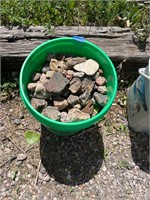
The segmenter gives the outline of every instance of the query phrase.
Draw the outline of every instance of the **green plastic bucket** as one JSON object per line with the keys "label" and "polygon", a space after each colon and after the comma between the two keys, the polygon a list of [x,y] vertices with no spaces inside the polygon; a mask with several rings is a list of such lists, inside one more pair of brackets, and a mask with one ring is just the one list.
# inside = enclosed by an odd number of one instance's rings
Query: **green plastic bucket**
{"label": "green plastic bucket", "polygon": [[[76,133],[91,126],[98,121],[107,113],[111,106],[113,102],[116,95],[117,87],[117,77],[115,69],[113,64],[105,52],[95,45],[85,40],[81,42],[69,37],[61,38],[50,40],[40,45],[31,52],[23,63],[20,74],[20,78],[19,82],[20,88],[20,94],[23,101],[25,105],[29,111],[34,117],[37,120],[47,128],[51,132],[57,135],[64,136],[74,135]],[[68,54],[74,56],[84,56],[93,59],[99,63],[101,68],[104,72],[104,76],[107,80],[107,85],[106,85],[108,92],[107,91],[108,100],[106,104],[100,112],[95,116],[89,119],[80,122],[76,122],[66,123],[55,121],[48,118],[41,114],[32,107],[30,103],[30,98],[28,92],[27,86],[30,81],[31,83],[31,75],[35,72],[39,71],[42,67],[46,60],[47,53],[61,53]]]}

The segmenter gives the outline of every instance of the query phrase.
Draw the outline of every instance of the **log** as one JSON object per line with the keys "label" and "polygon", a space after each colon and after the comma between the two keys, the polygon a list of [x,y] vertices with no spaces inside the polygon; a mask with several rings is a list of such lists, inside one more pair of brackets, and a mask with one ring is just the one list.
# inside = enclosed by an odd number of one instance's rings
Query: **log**
{"label": "log", "polygon": [[150,56],[150,37],[145,44],[140,44],[136,42],[136,38],[130,28],[110,27],[78,26],[70,26],[52,27],[50,32],[47,32],[45,28],[40,26],[33,27],[33,26],[26,29],[21,29],[17,27],[7,28],[3,26],[0,26],[0,46],[2,66],[2,70],[13,70],[20,69],[24,60],[33,49],[44,42],[51,39],[56,38],[67,36],[72,37],[73,35],[77,35],[84,36],[86,40],[90,41],[98,46],[106,52],[113,62],[116,67],[122,60],[126,61],[123,64],[123,69],[127,71],[134,71],[141,67],[145,67],[148,63],[148,60]]}

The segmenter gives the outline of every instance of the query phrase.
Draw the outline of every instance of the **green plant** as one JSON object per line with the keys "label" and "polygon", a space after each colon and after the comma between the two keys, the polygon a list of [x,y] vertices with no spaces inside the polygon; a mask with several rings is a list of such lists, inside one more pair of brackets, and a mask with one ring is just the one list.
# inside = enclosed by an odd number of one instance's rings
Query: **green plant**
{"label": "green plant", "polygon": [[17,170],[13,170],[11,173],[11,177],[14,181],[16,177],[18,172]]}
{"label": "green plant", "polygon": [[121,160],[120,162],[119,160],[118,167],[128,169],[129,167],[129,163],[125,160]]}
{"label": "green plant", "polygon": [[104,151],[103,157],[105,161],[108,156],[110,152],[111,151],[107,148],[105,148]]}
{"label": "green plant", "polygon": [[15,95],[14,92],[18,87],[18,83],[17,79],[16,81],[8,80],[10,81],[3,80],[1,84],[0,85],[0,89],[1,93],[0,98],[1,98],[1,102],[4,102],[12,97],[16,96]]}
{"label": "green plant", "polygon": [[26,131],[25,134],[25,138],[28,144],[32,144],[36,143],[40,141],[40,134],[37,133],[32,131]]}
{"label": "green plant", "polygon": [[8,90],[16,88],[18,84],[18,82],[14,81],[16,82],[6,82],[1,85],[0,86],[1,90],[4,91],[8,91]]}

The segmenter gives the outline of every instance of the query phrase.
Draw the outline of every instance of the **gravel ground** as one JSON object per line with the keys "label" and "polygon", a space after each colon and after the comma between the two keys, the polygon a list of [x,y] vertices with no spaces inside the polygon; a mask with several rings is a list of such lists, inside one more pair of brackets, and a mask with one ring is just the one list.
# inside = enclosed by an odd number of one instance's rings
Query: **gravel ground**
{"label": "gravel ground", "polygon": [[[149,150],[149,139],[147,134],[139,134],[129,131],[126,115],[126,106],[121,106],[124,95],[124,90],[119,90],[116,99],[111,108],[103,120],[90,128],[79,133],[71,137],[61,137],[51,134],[32,117],[25,108],[18,94],[12,99],[1,104],[0,125],[0,156],[0,199],[7,200],[94,200],[146,200],[150,199]],[[23,133],[28,130],[32,130],[41,133],[40,143],[32,145],[27,144]]]}

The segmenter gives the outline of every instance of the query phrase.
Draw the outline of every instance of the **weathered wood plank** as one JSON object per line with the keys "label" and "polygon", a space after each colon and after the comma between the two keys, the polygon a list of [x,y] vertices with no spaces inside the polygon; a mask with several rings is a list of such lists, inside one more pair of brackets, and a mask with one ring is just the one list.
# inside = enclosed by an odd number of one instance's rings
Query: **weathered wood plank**
{"label": "weathered wood plank", "polygon": [[30,27],[24,31],[24,29],[20,29],[16,27],[13,27],[13,29],[9,29],[9,30],[5,27],[1,26],[0,29],[0,40],[3,41],[7,41],[13,39],[11,40],[28,39],[38,38],[41,39],[48,39],[53,36],[59,36],[57,37],[66,36],[80,35],[84,36],[95,37],[99,36],[100,37],[116,38],[126,36],[130,34],[130,30],[129,28],[111,27],[98,27],[88,26],[84,27],[80,26],[68,26],[56,27],[52,27],[50,33],[47,33],[44,27],[39,26],[35,27]]}
{"label": "weathered wood plank", "polygon": [[68,27],[62,26],[64,27],[55,27],[52,32],[48,34],[43,27],[30,27],[25,31],[16,27],[10,30],[4,27],[0,27],[0,48],[2,59],[2,71],[4,66],[8,66],[11,68],[18,66],[20,68],[22,63],[29,53],[36,47],[49,39],[66,36],[81,35],[85,37],[85,39],[95,44],[105,51],[115,64],[118,63],[124,59],[127,61],[123,64],[125,65],[127,70],[134,70],[139,67],[144,67],[148,64],[148,59],[150,56],[150,37],[144,47],[141,49],[136,45],[134,43],[132,39],[134,35],[132,31],[128,28],[112,27],[84,27],[78,26]]}

